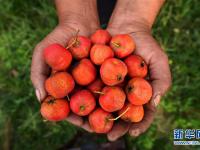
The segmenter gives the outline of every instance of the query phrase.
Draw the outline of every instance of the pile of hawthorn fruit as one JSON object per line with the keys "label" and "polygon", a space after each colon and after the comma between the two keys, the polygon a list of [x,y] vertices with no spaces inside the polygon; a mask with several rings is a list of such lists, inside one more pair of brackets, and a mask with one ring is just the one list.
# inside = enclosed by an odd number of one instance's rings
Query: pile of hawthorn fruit
{"label": "pile of hawthorn fruit", "polygon": [[77,34],[67,42],[67,47],[64,47],[56,43],[50,45],[44,49],[44,60],[50,67],[52,69],[51,74],[45,82],[45,88],[48,94],[48,96],[42,101],[41,108],[41,114],[46,120],[53,121],[60,121],[66,119],[70,112],[70,111],[79,116],[87,117],[92,130],[97,133],[107,133],[112,127],[115,121],[119,119],[130,122],[139,122],[143,119],[144,113],[143,105],[147,103],[151,99],[152,93],[152,87],[145,79],[148,72],[148,68],[143,58],[133,53],[135,49],[135,41],[127,34],[119,34],[112,37],[111,36],[108,31],[100,29],[93,33],[90,38],[84,37]]}

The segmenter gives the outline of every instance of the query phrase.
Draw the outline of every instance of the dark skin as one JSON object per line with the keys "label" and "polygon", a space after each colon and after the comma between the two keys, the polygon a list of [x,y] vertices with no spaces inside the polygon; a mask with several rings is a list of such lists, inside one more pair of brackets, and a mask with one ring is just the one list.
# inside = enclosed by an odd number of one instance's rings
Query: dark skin
{"label": "dark skin", "polygon": [[[136,44],[135,54],[142,56],[149,67],[150,75],[150,81],[153,88],[153,95],[151,100],[145,107],[145,114],[144,118],[141,122],[132,124],[121,121],[115,124],[111,131],[107,134],[109,141],[114,141],[128,132],[132,136],[136,137],[138,136],[147,130],[153,121],[156,110],[161,98],[169,88],[171,84],[171,75],[168,62],[168,58],[160,46],[152,36],[151,31],[152,26],[159,11],[165,0],[118,0],[113,13],[109,22],[107,30],[113,35],[123,33],[130,34],[133,38]],[[76,0],[72,1],[66,0],[55,0],[59,21],[58,26],[43,40],[36,46],[33,54],[31,70],[31,79],[36,90],[37,97],[40,101],[45,98],[46,94],[44,87],[44,82],[49,72],[49,68],[45,63],[42,56],[42,50],[50,44],[55,42],[65,46],[68,39],[76,33],[78,28],[80,31],[80,35],[90,36],[96,29],[100,28],[99,23],[99,19],[97,13],[96,0],[86,0],[88,1]],[[81,127],[90,132],[92,132],[88,122],[84,122],[80,117],[73,114],[69,114],[71,115],[66,119],[73,124]]]}

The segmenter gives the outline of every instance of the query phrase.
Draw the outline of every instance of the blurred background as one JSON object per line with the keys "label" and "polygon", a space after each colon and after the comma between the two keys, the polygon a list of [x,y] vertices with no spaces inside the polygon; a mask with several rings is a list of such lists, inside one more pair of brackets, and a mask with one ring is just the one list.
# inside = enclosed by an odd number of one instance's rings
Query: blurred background
{"label": "blurred background", "polygon": [[[40,105],[36,99],[30,79],[30,66],[33,47],[50,32],[57,25],[57,19],[53,2],[48,0],[36,0],[32,1],[18,0],[0,0],[0,149],[9,150],[7,149],[22,150],[38,150],[47,149],[51,150],[58,149],[67,149],[68,146],[75,147],[80,147],[82,141],[91,142],[91,138],[81,138],[83,134],[88,134],[82,130],[66,122],[53,123],[49,122],[44,122],[39,113]],[[171,69],[173,77],[173,84],[167,95],[163,98],[158,110],[155,121],[147,132],[135,139],[127,135],[122,138],[125,143],[126,149],[145,150],[169,150],[173,149],[182,150],[191,150],[200,149],[198,146],[173,146],[173,130],[179,128],[188,129],[186,128],[196,129],[200,128],[200,43],[200,0],[167,0],[153,28],[153,34],[158,41],[169,56]],[[92,139],[98,144],[108,142],[104,135],[95,136],[96,135],[87,135],[96,137]]]}

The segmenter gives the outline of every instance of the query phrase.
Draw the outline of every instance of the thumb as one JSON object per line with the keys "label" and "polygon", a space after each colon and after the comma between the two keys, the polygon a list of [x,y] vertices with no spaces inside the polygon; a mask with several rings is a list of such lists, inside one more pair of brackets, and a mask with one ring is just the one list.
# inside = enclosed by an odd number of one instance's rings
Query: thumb
{"label": "thumb", "polygon": [[44,86],[44,82],[46,78],[46,77],[41,76],[41,79],[38,78],[36,79],[42,81],[40,82],[36,82],[38,81],[34,82],[33,80],[35,79],[31,80],[33,81],[35,89],[35,93],[38,100],[40,101],[46,97],[46,91],[44,89],[43,84]]}
{"label": "thumb", "polygon": [[148,103],[144,106],[145,112],[144,117],[141,122],[135,123],[134,123],[130,126],[129,133],[131,136],[136,137],[143,133],[149,128],[152,123],[154,119],[154,114],[155,116],[156,109],[155,107],[150,104],[152,103]]}
{"label": "thumb", "polygon": [[160,51],[160,53],[158,53],[152,56],[149,67],[150,71],[150,75],[151,83],[153,90],[153,95],[151,101],[151,103],[155,106],[157,106],[159,104],[161,96],[163,96],[165,93],[169,88],[171,84],[171,75],[169,66],[168,61],[167,55],[164,52]]}
{"label": "thumb", "polygon": [[35,89],[35,93],[37,97],[38,100],[40,101],[46,97],[46,92],[44,87],[44,83],[47,77],[48,77],[49,71],[50,70],[48,66],[45,63],[43,58],[43,54],[42,52],[43,46],[39,45],[35,47],[35,49],[33,54],[31,68],[31,80]]}
{"label": "thumb", "polygon": [[64,46],[69,38],[73,35],[72,34],[70,35],[68,31],[70,29],[63,28],[59,26],[58,26],[38,44],[37,45],[34,50],[32,59],[31,70],[31,80],[35,89],[35,92],[38,99],[40,101],[45,98],[47,93],[46,92],[44,87],[44,83],[49,74],[50,70],[50,69],[45,62],[43,56],[43,49],[49,45],[54,43],[58,43]]}

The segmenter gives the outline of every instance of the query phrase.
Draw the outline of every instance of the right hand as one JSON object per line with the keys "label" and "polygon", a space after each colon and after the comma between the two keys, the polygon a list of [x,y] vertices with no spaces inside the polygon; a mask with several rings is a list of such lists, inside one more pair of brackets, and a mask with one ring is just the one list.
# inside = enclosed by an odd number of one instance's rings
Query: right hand
{"label": "right hand", "polygon": [[[43,56],[43,49],[50,45],[54,43],[58,43],[65,47],[69,39],[76,34],[77,30],[79,30],[79,34],[84,36],[88,36],[99,28],[98,18],[97,20],[95,17],[93,21],[91,17],[79,16],[75,15],[77,16],[71,17],[71,16],[66,19],[60,19],[62,20],[57,27],[40,42],[37,44],[33,52],[31,70],[31,80],[35,89],[36,95],[38,100],[41,102],[47,95],[44,85],[45,80],[47,79],[50,72],[50,68],[48,66],[45,62]],[[83,122],[82,118],[72,113],[67,117],[67,121],[68,121],[75,125],[80,126],[88,131],[91,131],[87,122]]]}

